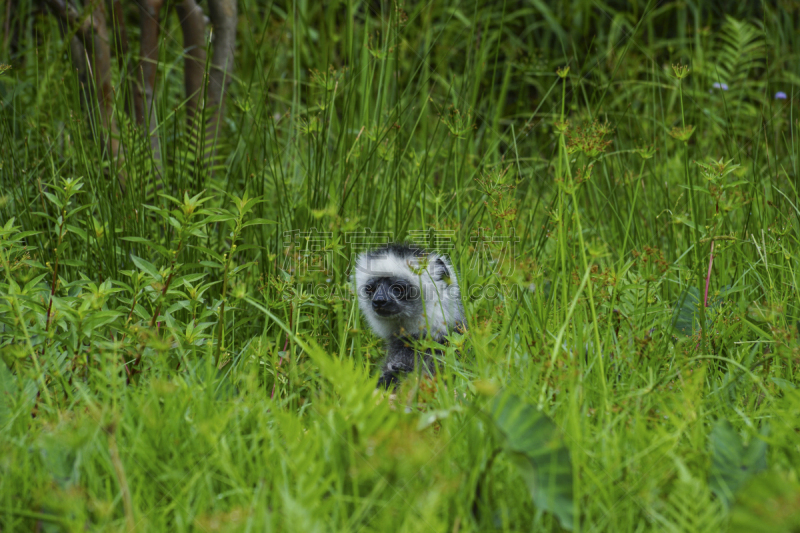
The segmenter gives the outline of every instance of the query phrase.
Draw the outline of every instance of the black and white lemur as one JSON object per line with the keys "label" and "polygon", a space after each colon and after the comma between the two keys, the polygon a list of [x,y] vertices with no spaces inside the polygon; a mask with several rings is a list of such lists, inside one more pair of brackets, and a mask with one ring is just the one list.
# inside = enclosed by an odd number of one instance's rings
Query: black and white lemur
{"label": "black and white lemur", "polygon": [[455,329],[464,331],[466,324],[459,286],[454,269],[446,257],[434,252],[427,252],[412,245],[396,244],[382,247],[359,255],[356,262],[355,277],[356,290],[361,310],[372,330],[386,342],[388,352],[382,366],[378,387],[390,388],[397,385],[402,374],[414,371],[417,361],[422,364],[424,373],[431,374],[435,372],[435,356],[442,355],[440,351],[419,351],[413,347],[419,339],[430,338],[438,342],[444,342],[447,335]]}

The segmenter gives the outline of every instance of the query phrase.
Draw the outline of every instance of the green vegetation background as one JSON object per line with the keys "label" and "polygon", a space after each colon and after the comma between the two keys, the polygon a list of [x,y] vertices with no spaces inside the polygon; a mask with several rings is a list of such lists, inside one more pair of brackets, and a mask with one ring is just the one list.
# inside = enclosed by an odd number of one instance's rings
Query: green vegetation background
{"label": "green vegetation background", "polygon": [[[13,21],[24,30],[19,55],[10,58],[6,40],[2,58],[13,67],[0,77],[0,527],[1,531],[560,531],[795,531],[800,527],[798,345],[798,183],[800,140],[796,132],[800,12],[797,3],[506,1],[268,3],[240,1],[238,51],[220,146],[210,166],[188,139],[182,89],[182,48],[176,15],[164,19],[157,95],[162,162],[151,160],[148,140],[129,124],[118,96],[126,187],[122,191],[81,99],[67,46],[54,19],[45,13]],[[452,337],[442,372],[433,380],[408,378],[393,401],[373,393],[382,346],[360,318],[348,281],[353,232],[368,230],[447,247],[458,269],[470,331]],[[137,42],[136,11],[130,6],[128,33]]]}

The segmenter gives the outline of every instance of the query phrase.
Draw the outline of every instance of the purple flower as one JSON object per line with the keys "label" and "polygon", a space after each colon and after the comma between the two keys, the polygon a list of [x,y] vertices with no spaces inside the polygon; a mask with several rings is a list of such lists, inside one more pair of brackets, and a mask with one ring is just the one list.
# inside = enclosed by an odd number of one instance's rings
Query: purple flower
{"label": "purple flower", "polygon": [[775,93],[774,98],[783,100],[787,99],[787,95],[786,93],[782,91],[779,91]]}
{"label": "purple flower", "polygon": [[720,89],[724,91],[727,91],[729,88],[727,84],[723,83],[716,82],[711,86],[716,89]]}

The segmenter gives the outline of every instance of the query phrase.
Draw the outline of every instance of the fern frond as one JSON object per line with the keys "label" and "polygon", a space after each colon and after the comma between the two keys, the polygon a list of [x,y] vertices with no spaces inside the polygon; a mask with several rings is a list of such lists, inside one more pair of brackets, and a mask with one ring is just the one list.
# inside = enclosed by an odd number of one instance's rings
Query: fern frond
{"label": "fern frond", "polygon": [[730,16],[726,16],[726,20],[721,29],[715,47],[716,61],[706,74],[716,82],[725,83],[732,89],[742,88],[750,72],[764,66],[764,42],[763,33],[758,28],[748,21],[740,21]]}
{"label": "fern frond", "polygon": [[687,477],[678,481],[674,486],[667,500],[660,509],[652,511],[651,516],[662,526],[661,530],[673,533],[711,533],[721,531],[725,514],[718,500],[712,499],[712,495],[709,489],[701,480]]}

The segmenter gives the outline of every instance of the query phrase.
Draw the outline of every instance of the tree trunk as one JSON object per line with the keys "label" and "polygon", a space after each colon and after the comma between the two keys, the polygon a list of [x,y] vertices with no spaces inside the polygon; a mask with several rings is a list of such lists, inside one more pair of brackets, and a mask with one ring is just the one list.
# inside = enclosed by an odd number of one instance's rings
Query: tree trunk
{"label": "tree trunk", "polygon": [[74,28],[78,42],[70,42],[74,54],[83,53],[83,58],[74,57],[78,70],[83,66],[89,70],[93,79],[93,89],[99,109],[100,127],[93,121],[97,138],[106,138],[105,145],[109,152],[107,154],[114,162],[114,168],[118,165],[119,141],[114,135],[117,131],[116,122],[113,115],[113,100],[114,96],[111,81],[111,56],[104,4],[100,2],[89,16],[82,16],[67,0],[45,0],[52,12],[70,29]]}
{"label": "tree trunk", "polygon": [[209,77],[208,104],[212,109],[212,113],[207,130],[207,136],[212,142],[211,158],[216,153],[216,140],[221,128],[221,123],[224,116],[224,98],[233,73],[237,20],[237,0],[208,0],[210,20],[213,28],[213,54],[211,70]]}
{"label": "tree trunk", "polygon": [[151,141],[151,148],[154,159],[160,160],[160,152],[156,130],[158,123],[155,102],[155,87],[158,62],[158,54],[160,19],[160,12],[163,5],[163,0],[140,0],[140,24],[141,34],[139,67],[134,73],[136,92],[134,98],[134,111],[136,122],[141,125],[147,125]]}
{"label": "tree trunk", "polygon": [[190,126],[197,129],[196,134],[199,138],[201,127],[195,123],[195,116],[204,99],[203,89],[204,85],[204,72],[206,60],[205,37],[205,30],[206,22],[201,8],[196,4],[195,0],[183,0],[176,8],[179,16],[183,34],[184,54],[184,77],[185,91],[188,102],[187,112]]}

